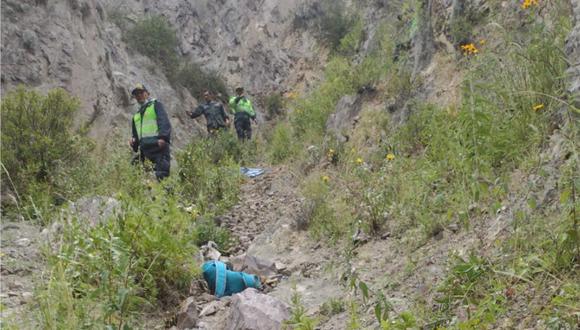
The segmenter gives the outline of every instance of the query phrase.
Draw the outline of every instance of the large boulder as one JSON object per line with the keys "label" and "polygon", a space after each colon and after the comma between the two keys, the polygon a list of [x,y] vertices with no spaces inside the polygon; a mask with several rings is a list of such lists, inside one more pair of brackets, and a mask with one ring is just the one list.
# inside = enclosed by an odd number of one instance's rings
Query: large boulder
{"label": "large boulder", "polygon": [[248,273],[257,275],[262,278],[268,278],[277,275],[277,269],[275,263],[271,261],[259,258],[245,254],[244,254],[230,258],[230,262],[232,263],[234,270]]}
{"label": "large boulder", "polygon": [[198,315],[196,302],[194,297],[190,297],[181,303],[180,309],[176,316],[177,322],[176,328],[180,330],[189,329],[193,329],[196,325],[198,320]]}
{"label": "large boulder", "polygon": [[231,304],[231,310],[226,325],[225,329],[234,330],[268,330],[281,329],[283,321],[289,318],[290,314],[289,306],[283,302],[273,297],[264,294],[255,289],[245,289],[247,290],[233,296]]}

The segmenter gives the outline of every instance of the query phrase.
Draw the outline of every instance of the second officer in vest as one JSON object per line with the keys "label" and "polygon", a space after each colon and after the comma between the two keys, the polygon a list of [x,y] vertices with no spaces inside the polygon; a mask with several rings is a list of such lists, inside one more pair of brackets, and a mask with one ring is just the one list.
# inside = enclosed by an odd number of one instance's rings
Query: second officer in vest
{"label": "second officer in vest", "polygon": [[139,104],[139,111],[133,116],[132,125],[132,137],[130,141],[130,145],[135,152],[140,151],[139,155],[142,162],[146,159],[154,163],[154,169],[157,179],[160,180],[170,175],[170,147],[171,125],[166,112],[161,102],[151,97],[148,91],[143,84],[137,84],[132,91],[132,96],[136,99]]}
{"label": "second officer in vest", "polygon": [[236,129],[239,140],[247,140],[251,139],[252,131],[251,124],[250,120],[256,122],[256,114],[252,106],[251,102],[244,94],[244,90],[241,86],[235,89],[237,95],[230,98],[229,102],[229,106],[230,110],[234,115],[234,125]]}

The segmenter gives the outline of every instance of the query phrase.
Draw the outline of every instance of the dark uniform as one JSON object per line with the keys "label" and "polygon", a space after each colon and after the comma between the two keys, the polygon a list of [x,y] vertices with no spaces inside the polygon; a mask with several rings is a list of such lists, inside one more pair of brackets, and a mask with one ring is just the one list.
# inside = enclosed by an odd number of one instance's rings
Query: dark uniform
{"label": "dark uniform", "polygon": [[[140,106],[139,110],[134,116],[132,122],[132,136],[136,142],[132,146],[135,152],[140,151],[140,159],[143,163],[147,159],[155,164],[155,174],[158,181],[170,175],[170,147],[171,125],[162,103],[154,99],[150,99]],[[166,144],[161,148],[158,144],[159,139],[165,140]]]}
{"label": "dark uniform", "polygon": [[217,133],[219,130],[227,128],[226,123],[228,117],[222,104],[218,102],[212,101],[206,101],[208,102],[199,105],[195,110],[190,113],[191,118],[196,118],[201,115],[205,116],[207,128],[208,133],[213,134]]}

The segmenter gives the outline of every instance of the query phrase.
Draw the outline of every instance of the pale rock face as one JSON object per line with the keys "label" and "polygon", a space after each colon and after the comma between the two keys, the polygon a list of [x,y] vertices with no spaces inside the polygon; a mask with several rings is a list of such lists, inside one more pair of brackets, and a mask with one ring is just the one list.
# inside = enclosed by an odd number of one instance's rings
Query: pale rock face
{"label": "pale rock face", "polygon": [[122,31],[112,22],[111,13],[129,22],[135,22],[148,15],[161,15],[167,18],[177,30],[180,52],[184,60],[194,61],[222,74],[232,89],[238,85],[243,85],[251,96],[256,97],[278,91],[283,92],[301,78],[291,69],[296,65],[302,65],[306,71],[318,60],[319,55],[314,51],[315,41],[307,32],[293,32],[292,23],[296,6],[309,0],[278,1],[274,0],[170,0],[166,1],[106,0],[7,0],[2,2],[2,64],[1,85],[3,94],[21,84],[43,91],[57,87],[63,88],[81,100],[81,108],[76,119],[77,126],[90,123],[90,136],[100,143],[125,144],[130,132],[130,119],[138,106],[130,96],[131,85],[142,81],[153,95],[164,104],[174,128],[174,145],[184,145],[194,136],[205,132],[205,122],[190,120],[183,111],[192,109],[195,103],[187,91],[174,89],[151,60],[130,50],[122,39]]}

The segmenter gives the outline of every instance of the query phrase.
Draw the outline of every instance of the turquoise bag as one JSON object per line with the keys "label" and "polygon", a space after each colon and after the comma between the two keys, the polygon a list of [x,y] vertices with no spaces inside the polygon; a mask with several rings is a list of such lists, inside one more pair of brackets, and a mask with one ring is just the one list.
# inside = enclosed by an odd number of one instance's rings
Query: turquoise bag
{"label": "turquoise bag", "polygon": [[259,289],[261,286],[258,276],[241,272],[232,271],[228,269],[225,263],[218,261],[208,261],[202,265],[203,276],[209,287],[210,291],[218,297],[228,296],[242,291],[249,287]]}

